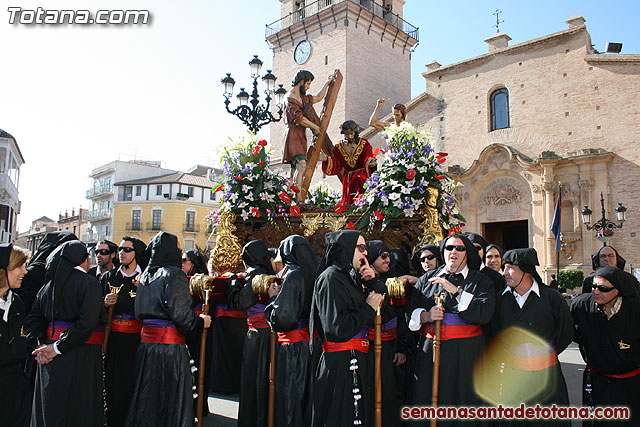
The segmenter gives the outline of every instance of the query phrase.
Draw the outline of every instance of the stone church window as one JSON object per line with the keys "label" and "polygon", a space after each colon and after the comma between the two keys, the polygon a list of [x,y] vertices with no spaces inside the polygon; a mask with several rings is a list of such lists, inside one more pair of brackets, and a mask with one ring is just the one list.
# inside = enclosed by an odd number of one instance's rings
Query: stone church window
{"label": "stone church window", "polygon": [[490,96],[491,118],[491,131],[510,127],[509,110],[509,94],[506,88],[496,89]]}

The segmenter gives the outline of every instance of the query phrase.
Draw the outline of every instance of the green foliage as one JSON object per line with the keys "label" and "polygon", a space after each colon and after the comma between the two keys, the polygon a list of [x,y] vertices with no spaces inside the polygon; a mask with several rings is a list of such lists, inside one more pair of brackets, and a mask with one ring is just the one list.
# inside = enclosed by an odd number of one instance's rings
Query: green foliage
{"label": "green foliage", "polygon": [[584,280],[584,274],[582,270],[561,270],[557,279],[559,289],[560,288],[568,289],[581,288]]}

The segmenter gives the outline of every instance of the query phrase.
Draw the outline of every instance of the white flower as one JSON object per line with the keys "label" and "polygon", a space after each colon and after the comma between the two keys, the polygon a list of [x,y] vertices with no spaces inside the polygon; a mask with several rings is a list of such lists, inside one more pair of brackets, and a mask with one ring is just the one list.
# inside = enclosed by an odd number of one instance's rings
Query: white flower
{"label": "white flower", "polygon": [[404,210],[404,213],[406,217],[410,217],[414,216],[414,209],[410,208],[408,208]]}
{"label": "white flower", "polygon": [[239,202],[237,207],[240,209],[243,209],[246,205],[247,207],[247,203],[243,201],[242,201],[240,202]]}
{"label": "white flower", "polygon": [[247,193],[245,197],[246,197],[246,199],[250,201],[254,201],[255,200],[253,194],[251,193]]}
{"label": "white flower", "polygon": [[256,164],[252,162],[247,162],[249,163],[246,163],[245,167],[250,167],[248,168],[253,169],[256,165]]}
{"label": "white flower", "polygon": [[393,193],[389,195],[389,199],[394,200],[400,200],[400,193]]}
{"label": "white flower", "polygon": [[265,192],[263,192],[259,194],[259,198],[268,202],[273,202],[274,200],[274,196]]}
{"label": "white flower", "polygon": [[410,194],[411,190],[412,189],[408,186],[405,186],[401,188],[401,193],[404,194]]}
{"label": "white flower", "polygon": [[399,182],[392,179],[390,181],[391,189],[393,190],[395,187],[399,187],[400,186]]}
{"label": "white flower", "polygon": [[393,205],[395,207],[402,209],[402,205],[403,203],[401,199],[396,199],[398,200],[394,200]]}
{"label": "white flower", "polygon": [[228,200],[231,202],[235,202],[238,198],[238,197],[237,193],[230,193],[229,197],[228,195]]}
{"label": "white flower", "polygon": [[247,221],[249,217],[249,213],[248,212],[243,210],[244,211],[242,211],[240,216],[242,217],[244,221]]}
{"label": "white flower", "polygon": [[247,185],[242,185],[242,192],[245,193],[249,192],[249,191],[251,187]]}

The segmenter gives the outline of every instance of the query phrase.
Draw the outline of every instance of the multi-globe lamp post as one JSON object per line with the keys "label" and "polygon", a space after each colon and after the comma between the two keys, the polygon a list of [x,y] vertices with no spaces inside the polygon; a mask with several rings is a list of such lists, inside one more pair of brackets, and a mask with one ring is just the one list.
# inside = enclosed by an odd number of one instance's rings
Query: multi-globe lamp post
{"label": "multi-globe lamp post", "polygon": [[627,208],[620,203],[618,205],[615,209],[617,220],[619,224],[612,222],[606,218],[606,214],[603,194],[601,191],[601,208],[602,216],[603,217],[591,225],[591,220],[592,212],[587,205],[581,212],[582,220],[587,230],[595,230],[595,237],[605,245],[614,236],[614,229],[618,228],[618,229],[622,228],[625,220],[625,216]]}
{"label": "multi-globe lamp post", "polygon": [[[260,105],[258,86],[258,79],[260,78],[261,68],[263,63],[255,54],[254,57],[249,63],[250,69],[250,75],[253,80],[253,90],[250,96],[242,86],[236,96],[239,105],[233,110],[229,109],[235,81],[228,72],[221,82],[224,87],[225,106],[227,111],[231,114],[237,116],[249,129],[252,133],[257,133],[261,127],[270,123],[279,121],[282,116],[285,96],[287,92],[280,83],[275,90],[276,76],[272,74],[270,69],[261,79],[263,84],[263,89],[266,96],[266,105]],[[277,108],[277,117],[272,114],[270,110],[270,104],[272,99],[272,95],[275,96],[275,104]]]}

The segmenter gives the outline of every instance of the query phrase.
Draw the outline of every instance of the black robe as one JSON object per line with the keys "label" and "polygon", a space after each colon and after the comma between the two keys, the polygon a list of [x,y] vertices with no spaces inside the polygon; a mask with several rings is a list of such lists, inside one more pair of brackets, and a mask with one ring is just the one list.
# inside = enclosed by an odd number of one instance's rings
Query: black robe
{"label": "black robe", "polygon": [[[496,314],[498,324],[497,333],[507,331],[509,341],[501,354],[513,354],[524,351],[529,355],[540,356],[556,350],[558,356],[573,340],[573,329],[568,306],[559,292],[543,284],[539,284],[540,297],[532,289],[524,305],[520,308],[513,294],[510,290],[498,296]],[[548,406],[555,404],[559,406],[569,406],[569,399],[566,383],[559,362],[543,369],[522,369],[505,359],[498,357],[497,362],[505,362],[502,370],[496,369],[495,374],[501,384],[500,389],[505,391],[498,401],[506,406],[518,406],[521,402],[531,407],[537,404]],[[525,400],[508,391],[506,384],[513,384],[516,377],[518,386],[526,389],[527,392],[536,393]],[[513,326],[534,334],[539,340],[512,330]],[[569,421],[557,421],[553,425],[568,425]],[[537,425],[541,422],[537,420],[531,424]],[[543,425],[552,425],[549,421]]]}
{"label": "black robe", "polygon": [[[362,332],[367,333],[367,325],[375,315],[375,310],[365,301],[369,293],[364,287],[357,272],[350,265],[353,258],[356,243],[360,233],[353,231],[341,231],[327,234],[328,248],[319,268],[320,273],[315,284],[311,319],[323,339],[336,343],[347,342]],[[354,394],[359,394],[357,419],[361,420],[363,426],[371,426],[373,411],[372,393],[370,387],[367,353],[355,350],[346,350],[333,352],[322,352],[313,381],[313,393],[312,426],[317,427],[332,427],[353,426],[356,418],[354,399]],[[356,370],[350,370],[352,366],[358,366]]]}
{"label": "black robe", "polygon": [[[280,245],[279,251],[285,267],[280,273],[283,279],[281,290],[272,300],[265,309],[265,317],[273,329],[280,334],[306,328],[308,333],[308,322],[317,264],[312,248],[306,240],[300,236],[294,235],[286,238]],[[280,342],[277,358],[276,383],[276,426],[309,426],[311,422],[311,384],[312,363],[308,339],[296,342],[286,343]]]}
{"label": "black robe", "polygon": [[[473,371],[474,365],[485,349],[485,338],[482,334],[474,337],[442,340],[440,350],[440,378],[438,400],[438,406],[476,406],[481,404],[481,398],[474,392],[473,381]],[[458,315],[463,322],[482,326],[487,324],[493,315],[495,304],[494,284],[483,274],[476,270],[469,270],[467,277],[455,284],[463,287],[464,291],[473,294],[473,298],[466,310],[459,312],[458,303],[453,295],[445,291],[440,285],[428,281],[443,270],[444,266],[428,272],[420,278],[415,285],[407,311],[409,317],[417,307],[429,311],[435,304],[434,297],[435,293],[446,294],[443,304],[445,316],[449,313]],[[431,400],[433,365],[433,341],[422,334],[417,349],[414,372],[412,403],[419,406],[431,406]],[[438,421],[438,424],[451,425],[455,422]],[[426,425],[430,421],[424,421],[415,425]],[[463,425],[475,425],[472,420]]]}
{"label": "black robe", "polygon": [[[140,341],[140,332],[121,332],[111,329],[104,361],[105,381],[105,394],[107,423],[109,427],[120,427],[124,425],[130,404],[135,384],[136,374],[136,357],[138,345]],[[112,270],[105,273],[100,277],[104,295],[110,293],[110,286],[117,287],[121,286],[113,312],[113,319],[129,322],[135,321],[135,295],[137,288],[133,283],[134,277],[126,277],[116,270]]]}
{"label": "black robe", "polygon": [[[583,406],[626,406],[630,408],[632,419],[625,423],[613,421],[596,425],[637,425],[640,414],[640,374],[627,378],[612,378],[605,375],[622,375],[640,369],[640,301],[635,297],[624,297],[619,311],[609,319],[597,307],[591,294],[584,294],[575,299],[571,307],[571,313],[575,329],[574,341],[578,343],[583,358],[589,368],[585,369],[583,377]],[[585,390],[590,387],[591,393]]]}
{"label": "black robe", "polygon": [[12,292],[12,300],[9,310],[7,322],[3,321],[4,316],[0,311],[0,385],[0,425],[4,425],[16,427],[25,427],[29,425],[33,392],[24,372],[25,362],[30,355],[32,344],[26,337],[23,329],[26,318],[24,306],[20,297]]}
{"label": "black robe", "polygon": [[[146,426],[163,427],[191,427],[194,422],[193,388],[194,382],[191,369],[189,353],[186,344],[149,343],[142,340],[138,347],[136,363],[136,383],[126,423],[128,427]],[[142,275],[137,290],[135,301],[135,310],[137,319],[149,323],[156,319],[172,322],[180,333],[185,334],[197,327],[203,320],[195,315],[191,307],[191,297],[186,276],[181,269],[181,253],[177,246],[177,238],[169,233],[162,232],[155,236],[149,247],[152,252],[149,265]]]}
{"label": "black robe", "polygon": [[[268,400],[270,348],[270,329],[265,321],[263,327],[252,326],[248,328],[245,323],[245,336],[244,345],[241,352],[242,357],[237,359],[241,361],[240,389],[238,419],[238,427],[260,427],[267,426],[268,418]],[[263,314],[266,304],[259,302],[259,296],[253,293],[251,289],[251,281],[254,276],[262,274],[274,274],[266,245],[261,240],[255,240],[246,244],[243,250],[242,257],[247,267],[245,280],[241,280],[236,276],[232,276],[227,293],[229,307],[237,310],[247,310],[250,316]]]}
{"label": "black robe", "polygon": [[[57,342],[58,349],[61,353],[48,364],[38,365],[37,370],[31,420],[31,427],[58,426],[103,426],[104,420],[102,345],[85,343],[90,337],[98,325],[100,319],[104,314],[102,291],[96,278],[74,269],[69,275],[59,294],[56,289],[56,310],[55,321],[73,323],[72,327],[65,331]],[[52,304],[53,282],[48,282],[39,292],[27,320],[27,330],[43,344],[54,343],[46,336],[47,328],[52,319],[53,308]]]}

